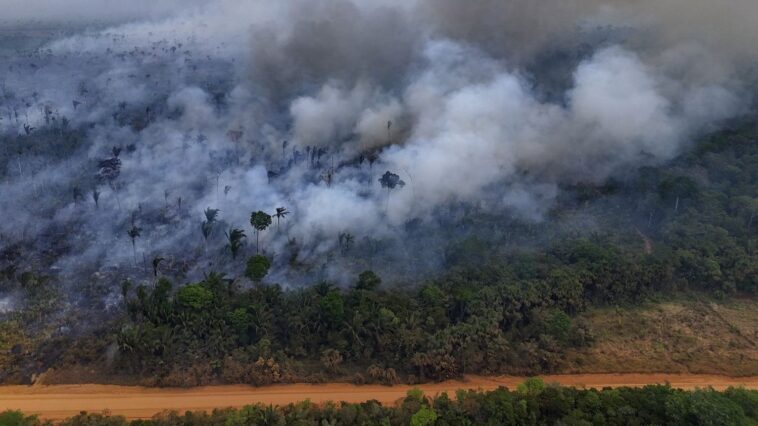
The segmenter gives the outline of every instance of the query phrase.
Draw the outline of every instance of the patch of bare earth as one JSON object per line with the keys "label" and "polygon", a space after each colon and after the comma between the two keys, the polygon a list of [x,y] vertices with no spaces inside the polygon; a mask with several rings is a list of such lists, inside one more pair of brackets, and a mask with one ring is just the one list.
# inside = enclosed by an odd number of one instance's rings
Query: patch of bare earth
{"label": "patch of bare earth", "polygon": [[567,355],[567,372],[654,372],[712,374],[721,374],[731,376],[749,376],[758,375],[758,301],[751,299],[737,299],[722,303],[707,301],[677,301],[623,309],[606,308],[593,310],[583,315],[595,337],[594,343],[588,348],[570,351]]}
{"label": "patch of bare earth", "polygon": [[[124,416],[129,419],[148,418],[163,411],[208,411],[215,408],[238,407],[256,403],[282,405],[307,400],[316,404],[332,401],[342,401],[355,403],[376,400],[384,404],[393,404],[405,396],[411,388],[422,389],[427,395],[434,396],[444,392],[452,394],[459,389],[492,390],[502,386],[512,389],[524,381],[525,377],[502,376],[494,377],[468,376],[463,380],[456,380],[412,386],[408,385],[383,386],[379,385],[357,385],[342,383],[276,385],[260,387],[238,385],[222,386],[208,386],[185,389],[169,388],[151,388],[93,384],[73,385],[0,386],[0,412],[6,410],[20,410],[26,413],[38,415],[43,419],[58,420],[73,416],[82,411],[97,413],[104,412]],[[691,389],[711,386],[716,389],[724,389],[730,386],[740,386],[750,389],[758,389],[758,377],[735,378],[707,375],[645,374],[579,374],[575,375],[553,375],[541,376],[545,382],[587,388],[595,388],[629,386],[636,387],[652,384],[669,384],[674,388]]]}

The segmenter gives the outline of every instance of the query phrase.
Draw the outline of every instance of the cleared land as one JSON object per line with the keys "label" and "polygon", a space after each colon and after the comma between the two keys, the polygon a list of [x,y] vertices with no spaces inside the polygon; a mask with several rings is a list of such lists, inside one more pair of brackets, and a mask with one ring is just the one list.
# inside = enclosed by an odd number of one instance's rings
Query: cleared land
{"label": "cleared land", "polygon": [[758,376],[758,302],[750,297],[720,302],[693,300],[671,301],[635,307],[593,309],[581,315],[582,320],[586,321],[593,336],[593,342],[589,347],[569,351],[566,356],[567,364],[560,372],[567,373],[620,373],[627,372],[652,373],[665,372],[669,373],[718,374],[730,376]]}
{"label": "cleared land", "polygon": [[[453,393],[458,389],[470,389],[491,390],[501,386],[514,388],[525,379],[511,376],[493,377],[470,376],[463,381],[452,381],[414,386],[403,385],[389,386],[370,385],[360,386],[342,383],[320,384],[296,384],[261,387],[239,386],[214,386],[185,389],[167,388],[152,388],[106,385],[62,385],[10,386],[0,387],[0,410],[19,409],[30,414],[38,414],[42,419],[58,420],[73,416],[83,411],[102,412],[106,410],[115,415],[122,415],[130,419],[147,418],[166,410],[186,411],[211,410],[215,408],[236,407],[257,403],[281,405],[309,399],[313,403],[332,401],[361,402],[374,399],[384,404],[391,404],[404,397],[410,388],[418,388],[431,395],[443,392]],[[758,389],[758,376],[736,378],[721,376],[661,374],[580,374],[576,375],[555,375],[541,376],[546,382],[572,386],[597,388],[669,383],[673,387],[688,389],[710,386],[719,390],[732,386],[743,386],[750,389]]]}

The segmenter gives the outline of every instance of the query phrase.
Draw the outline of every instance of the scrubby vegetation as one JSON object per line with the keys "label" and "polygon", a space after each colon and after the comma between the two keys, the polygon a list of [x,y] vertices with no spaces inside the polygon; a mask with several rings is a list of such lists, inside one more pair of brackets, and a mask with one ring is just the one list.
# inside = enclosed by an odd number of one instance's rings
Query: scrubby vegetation
{"label": "scrubby vegetation", "polygon": [[[410,425],[414,426],[449,425],[536,425],[555,424],[578,425],[648,425],[659,424],[729,426],[754,424],[758,419],[758,392],[735,388],[720,392],[709,389],[683,391],[664,386],[594,390],[587,390],[547,385],[537,379],[530,379],[514,390],[503,388],[488,392],[459,390],[454,397],[445,393],[430,398],[418,390],[412,390],[397,406],[383,406],[374,400],[359,404],[342,403],[312,404],[306,401],[281,407],[252,405],[237,409],[215,410],[211,413],[189,412],[182,414],[173,412],[156,415],[153,419],[128,421],[118,416],[83,413],[58,424],[69,426],[164,426],[175,425],[196,426],[227,425]],[[7,426],[38,426],[50,424],[17,412],[0,412],[0,424]]]}
{"label": "scrubby vegetation", "polygon": [[758,376],[758,348],[755,341],[755,332],[758,328],[758,302],[753,298],[730,298],[718,301],[694,294],[688,297],[668,298],[664,300],[652,300],[637,306],[590,308],[575,319],[584,322],[592,335],[592,343],[589,347],[569,349],[561,372],[604,373],[613,372],[620,373],[632,371],[641,373],[662,372],[672,373],[709,374],[716,373],[732,376]]}

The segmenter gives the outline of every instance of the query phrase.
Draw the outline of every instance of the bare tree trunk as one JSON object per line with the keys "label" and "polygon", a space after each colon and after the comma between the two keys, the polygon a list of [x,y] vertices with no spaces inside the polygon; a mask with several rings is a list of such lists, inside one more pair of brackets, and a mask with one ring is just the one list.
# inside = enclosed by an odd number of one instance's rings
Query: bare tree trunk
{"label": "bare tree trunk", "polygon": [[110,183],[109,185],[114,194],[117,201],[117,205],[120,211],[122,210],[121,206],[120,199],[116,185],[114,183]]}

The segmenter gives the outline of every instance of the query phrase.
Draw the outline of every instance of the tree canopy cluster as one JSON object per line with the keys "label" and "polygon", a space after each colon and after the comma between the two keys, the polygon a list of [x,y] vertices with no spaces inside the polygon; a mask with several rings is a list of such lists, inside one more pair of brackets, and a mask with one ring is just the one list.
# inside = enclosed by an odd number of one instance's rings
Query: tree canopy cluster
{"label": "tree canopy cluster", "polygon": [[[632,388],[589,390],[547,385],[538,379],[529,379],[514,390],[503,388],[486,392],[460,390],[453,396],[443,393],[433,397],[425,396],[422,391],[413,389],[395,406],[384,406],[374,400],[359,404],[347,403],[330,403],[318,405],[306,401],[279,407],[258,404],[236,409],[215,410],[211,412],[164,413],[147,420],[126,421],[123,417],[99,414],[83,413],[62,422],[61,426],[222,426],[265,425],[383,425],[440,426],[491,425],[675,425],[691,425],[730,426],[755,424],[758,419],[758,392],[737,388],[730,388],[723,392],[707,389],[684,391],[661,385]],[[19,412],[7,411],[0,414],[0,424],[8,426],[41,426],[49,424]]]}

